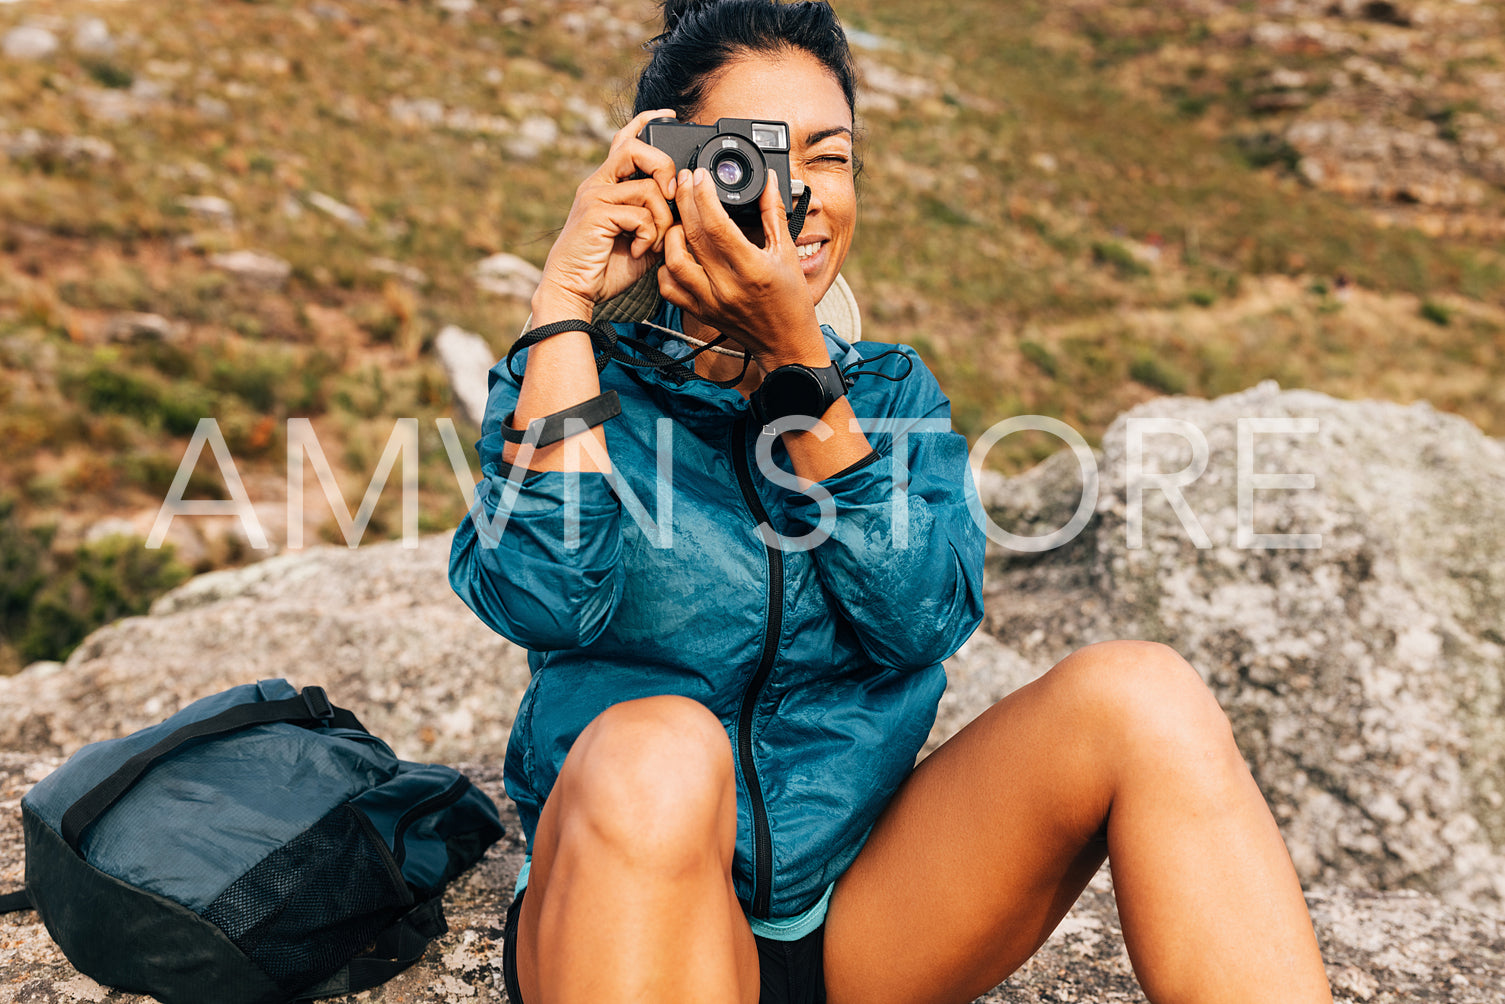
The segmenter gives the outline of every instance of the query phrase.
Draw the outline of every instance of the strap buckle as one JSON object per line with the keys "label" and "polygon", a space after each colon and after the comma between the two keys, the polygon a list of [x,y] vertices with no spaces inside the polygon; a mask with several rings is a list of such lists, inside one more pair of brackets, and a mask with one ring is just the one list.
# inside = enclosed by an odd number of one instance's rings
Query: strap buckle
{"label": "strap buckle", "polygon": [[312,718],[326,722],[334,717],[334,708],[328,698],[324,688],[317,686],[309,686],[302,689],[301,694]]}

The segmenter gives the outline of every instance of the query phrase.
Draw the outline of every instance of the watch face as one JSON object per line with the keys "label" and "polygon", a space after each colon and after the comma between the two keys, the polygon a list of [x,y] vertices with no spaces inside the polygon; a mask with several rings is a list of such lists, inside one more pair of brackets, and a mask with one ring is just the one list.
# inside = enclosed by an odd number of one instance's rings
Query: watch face
{"label": "watch face", "polygon": [[793,415],[820,417],[829,405],[820,379],[811,369],[796,364],[775,369],[764,381],[764,407],[767,422]]}

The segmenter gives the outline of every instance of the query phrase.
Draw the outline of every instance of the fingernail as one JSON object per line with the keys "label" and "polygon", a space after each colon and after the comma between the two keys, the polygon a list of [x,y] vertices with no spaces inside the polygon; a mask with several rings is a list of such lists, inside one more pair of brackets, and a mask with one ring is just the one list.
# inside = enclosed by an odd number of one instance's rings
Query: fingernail
{"label": "fingernail", "polygon": [[691,172],[687,169],[680,171],[677,177],[678,184],[683,185],[687,185],[691,183]]}
{"label": "fingernail", "polygon": [[697,168],[695,172],[695,180],[699,183],[707,182],[709,179],[709,175],[707,169],[703,168]]}

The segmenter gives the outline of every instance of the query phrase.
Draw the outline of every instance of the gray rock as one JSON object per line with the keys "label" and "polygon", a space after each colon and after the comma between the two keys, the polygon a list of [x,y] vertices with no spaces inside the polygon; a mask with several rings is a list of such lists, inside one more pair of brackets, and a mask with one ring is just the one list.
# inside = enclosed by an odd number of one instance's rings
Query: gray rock
{"label": "gray rock", "polygon": [[483,625],[454,595],[447,582],[448,537],[424,537],[412,551],[395,542],[356,549],[322,547],[290,552],[243,568],[200,575],[157,601],[150,616],[125,619],[90,636],[61,668],[36,667],[0,681],[0,749],[70,752],[82,744],[142,728],[194,699],[240,683],[281,676],[298,685],[320,684],[409,759],[457,759],[501,755],[528,675],[524,653]]}
{"label": "gray rock", "polygon": [[84,536],[86,543],[95,543],[113,537],[140,537],[141,535],[132,521],[121,517],[110,517],[96,522],[90,525]]}
{"label": "gray rock", "polygon": [[62,135],[46,135],[30,127],[14,135],[0,134],[0,145],[13,160],[49,161],[60,162],[74,166],[86,164],[106,164],[114,160],[116,152],[112,144],[98,137]]}
{"label": "gray rock", "polygon": [[234,226],[236,217],[234,206],[228,200],[218,196],[202,195],[198,196],[184,196],[176,200],[176,204],[196,216],[217,226],[229,228]]}
{"label": "gray rock", "polygon": [[367,262],[368,266],[375,271],[394,276],[411,286],[418,287],[428,286],[430,280],[427,274],[415,266],[384,257],[372,257]]}
{"label": "gray rock", "polygon": [[[989,627],[1006,646],[1033,661],[1050,661],[1083,643],[1105,637],[1140,636],[1172,643],[1201,671],[1221,701],[1283,830],[1304,881],[1384,889],[1425,888],[1451,903],[1498,906],[1505,897],[1505,738],[1499,724],[1505,685],[1505,531],[1505,448],[1463,420],[1428,407],[1335,400],[1267,385],[1213,402],[1169,398],[1150,402],[1116,421],[1104,438],[1097,514],[1079,540],[1045,555],[997,553],[998,573],[989,584]],[[1183,490],[1186,516],[1177,515],[1163,492],[1145,491],[1139,517],[1128,477],[1131,431],[1149,432],[1144,420],[1189,422],[1206,439],[1207,469]],[[1039,533],[1065,524],[1081,492],[1076,460],[1065,454],[1008,485],[1017,503],[995,512],[1016,533]],[[1193,456],[1186,440],[1175,434],[1144,434],[1142,470],[1169,475],[1187,468]],[[1257,478],[1310,478],[1313,488],[1278,490],[1257,485]],[[1249,419],[1308,423],[1254,436]],[[1245,472],[1239,472],[1239,422],[1247,434]],[[1294,548],[1307,535],[1318,548]]]}
{"label": "gray rock", "polygon": [[400,124],[417,127],[433,127],[443,123],[445,116],[445,107],[439,100],[429,98],[411,99],[393,97],[389,103],[389,115]]}
{"label": "gray rock", "polygon": [[495,295],[523,299],[530,299],[542,279],[542,270],[514,254],[500,252],[480,261],[473,269],[474,281],[479,288]]}
{"label": "gray rock", "polygon": [[82,54],[99,57],[106,57],[115,53],[116,45],[108,26],[102,19],[91,17],[81,19],[76,23],[71,45],[75,51]]}
{"label": "gray rock", "polygon": [[565,109],[578,120],[577,130],[601,142],[609,144],[614,138],[617,130],[606,110],[598,106],[590,104],[578,95],[571,95],[566,98]]}
{"label": "gray rock", "polygon": [[19,60],[40,60],[51,56],[58,48],[59,44],[56,36],[50,31],[41,27],[29,25],[23,25],[6,32],[0,43],[0,50],[7,58]]}
{"label": "gray rock", "polygon": [[86,111],[92,118],[108,123],[122,123],[153,114],[166,106],[166,89],[157,82],[138,77],[129,90],[120,90],[112,88],[80,87],[76,92]]}
{"label": "gray rock", "polygon": [[448,325],[437,335],[434,346],[436,353],[450,383],[455,402],[459,410],[476,429],[481,427],[488,395],[488,372],[496,360],[496,354],[480,336],[453,325]]}
{"label": "gray rock", "polygon": [[282,259],[268,253],[248,250],[212,254],[208,260],[212,266],[229,273],[247,285],[267,289],[280,289],[287,281],[291,273],[291,265]]}
{"label": "gray rock", "polygon": [[115,315],[107,324],[105,330],[105,339],[110,342],[128,343],[177,341],[185,333],[186,325],[174,322],[157,314],[128,312]]}
{"label": "gray rock", "polygon": [[361,213],[352,207],[323,193],[315,191],[307,194],[304,199],[316,209],[354,229],[363,229],[366,224],[366,219]]}
{"label": "gray rock", "polygon": [[229,105],[224,101],[205,94],[199,94],[194,97],[194,108],[204,119],[214,121],[225,121],[229,119],[231,114]]}
{"label": "gray rock", "polygon": [[516,126],[516,131],[504,140],[503,146],[512,157],[523,160],[534,160],[541,156],[556,143],[559,137],[559,126],[553,119],[543,115],[533,115],[525,119]]}

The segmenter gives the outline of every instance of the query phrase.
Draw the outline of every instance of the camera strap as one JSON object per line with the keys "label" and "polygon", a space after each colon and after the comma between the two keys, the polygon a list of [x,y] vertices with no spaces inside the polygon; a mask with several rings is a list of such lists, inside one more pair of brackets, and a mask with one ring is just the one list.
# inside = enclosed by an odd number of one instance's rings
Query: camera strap
{"label": "camera strap", "polygon": [[811,199],[812,191],[808,186],[801,185],[802,189],[799,195],[793,198],[793,208],[788,217],[788,226],[790,234],[792,240],[797,239],[802,229]]}

